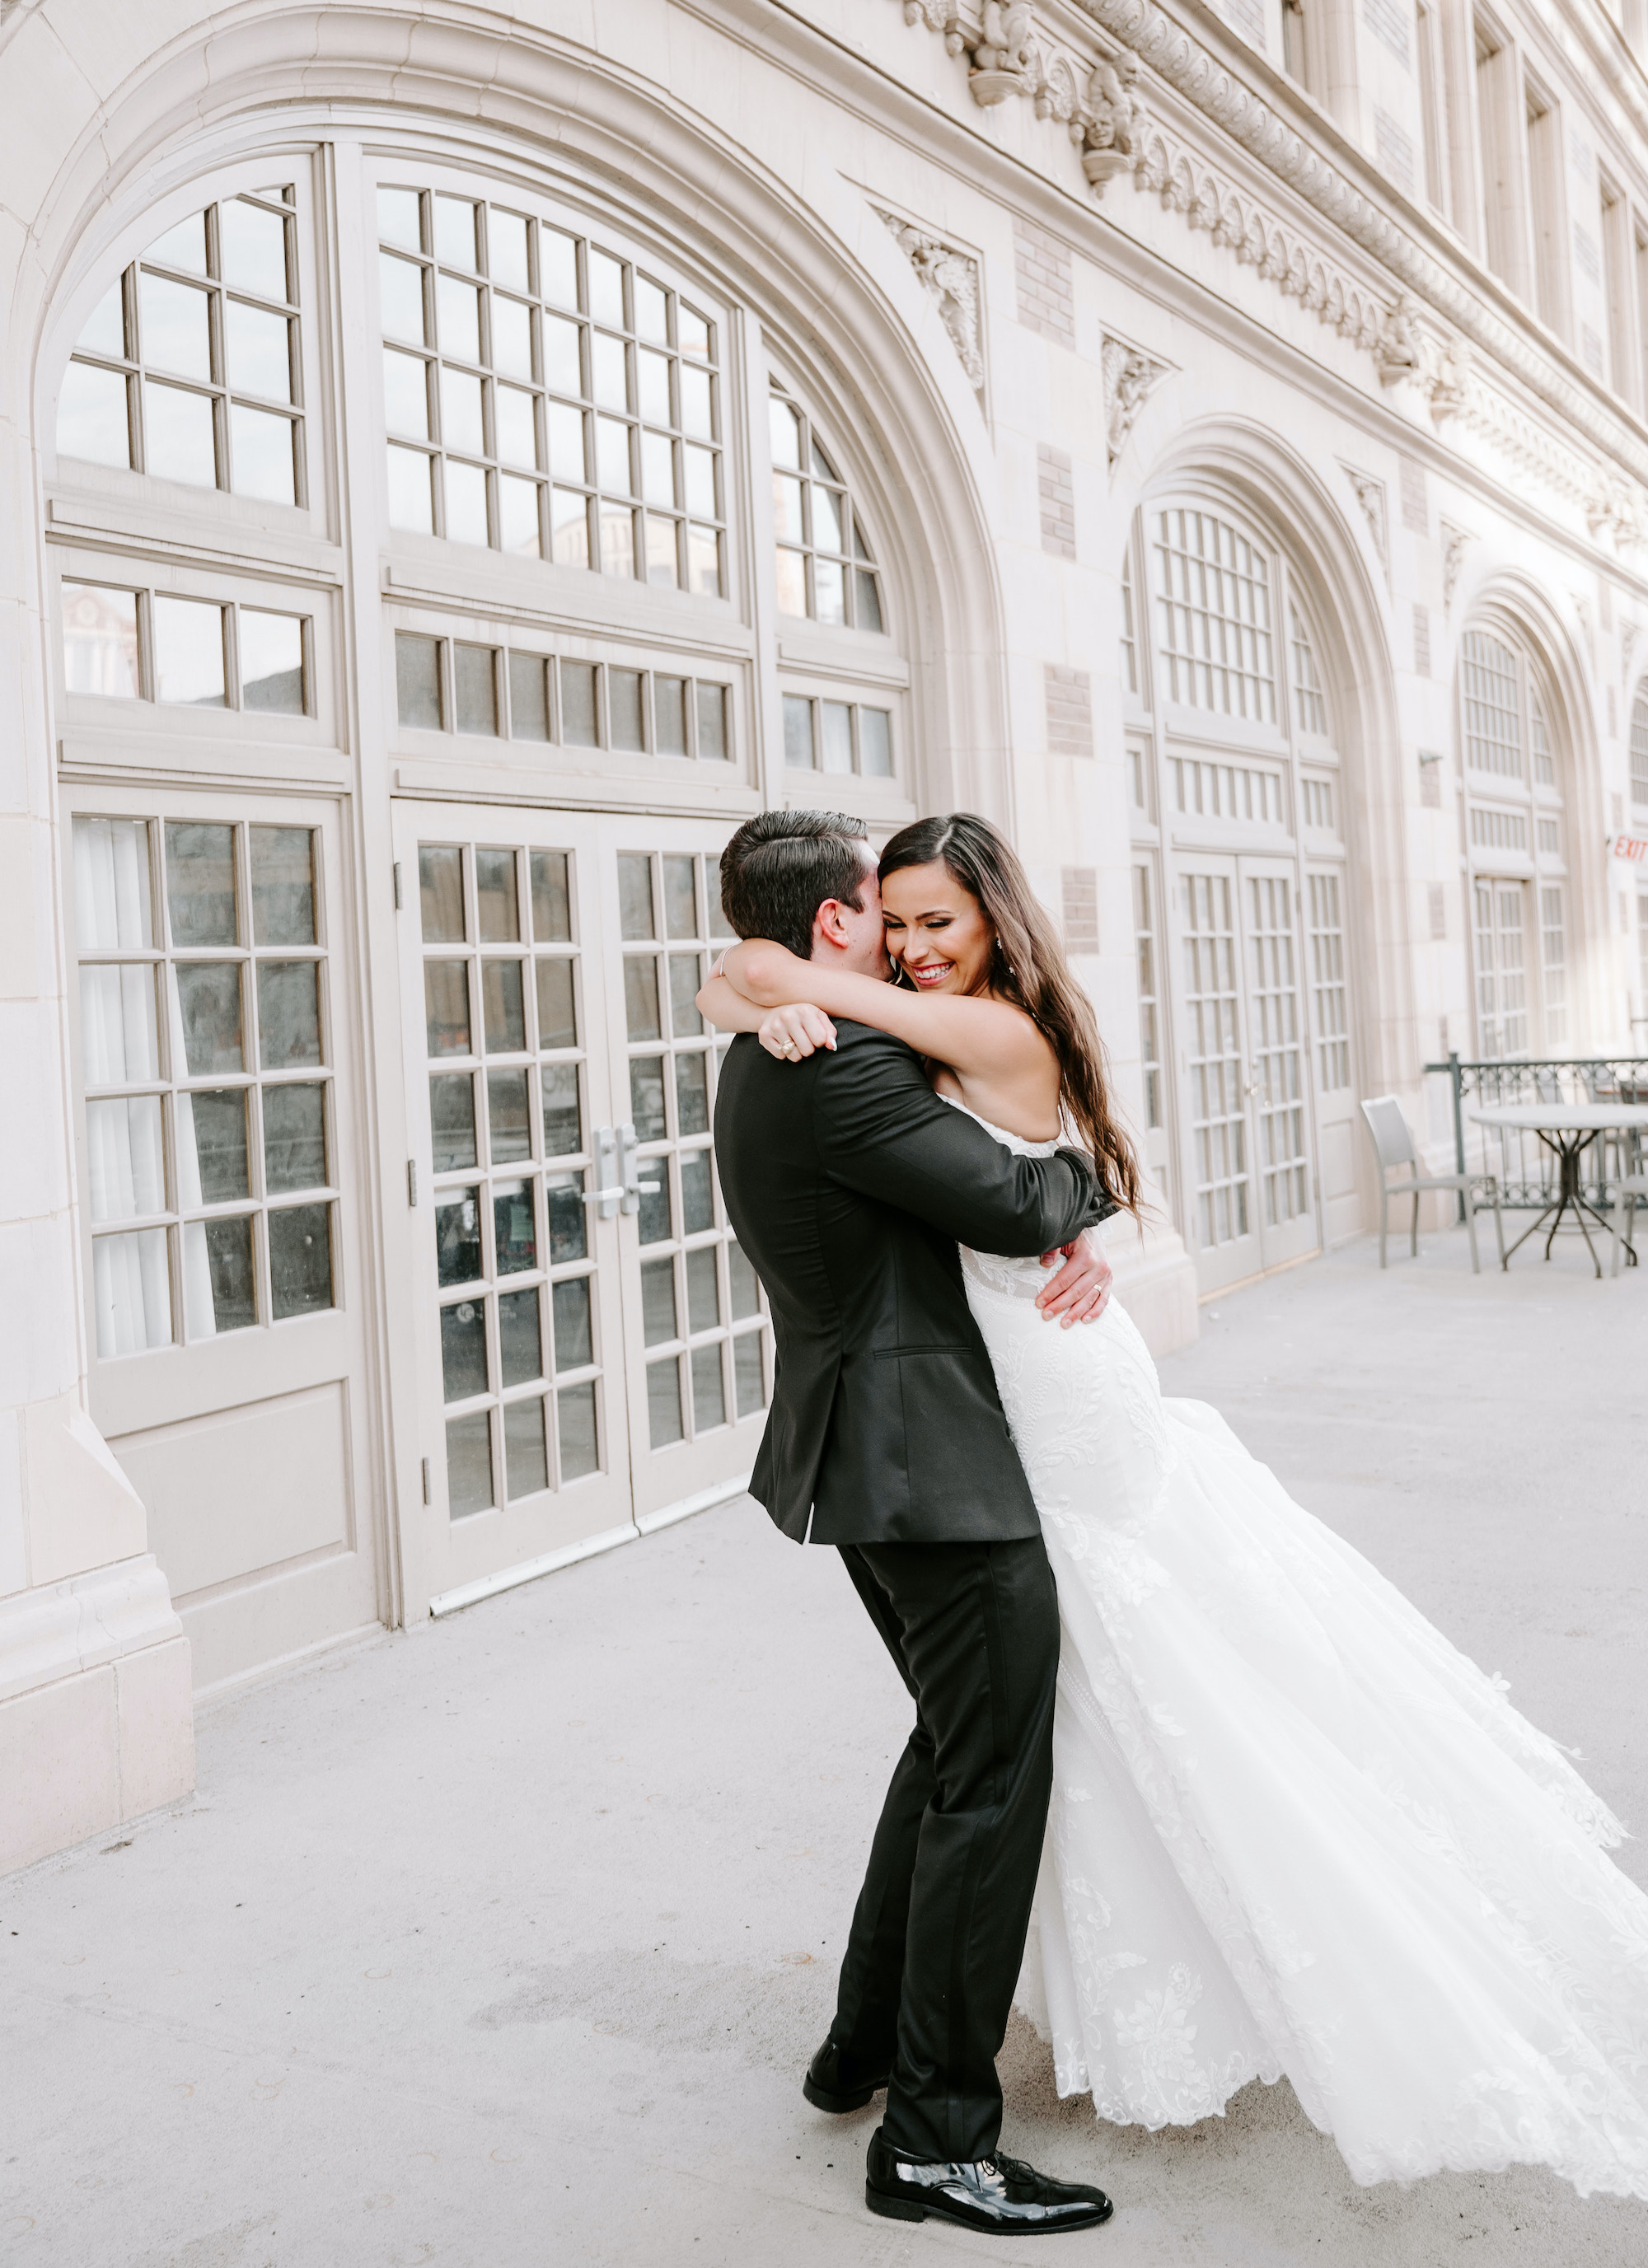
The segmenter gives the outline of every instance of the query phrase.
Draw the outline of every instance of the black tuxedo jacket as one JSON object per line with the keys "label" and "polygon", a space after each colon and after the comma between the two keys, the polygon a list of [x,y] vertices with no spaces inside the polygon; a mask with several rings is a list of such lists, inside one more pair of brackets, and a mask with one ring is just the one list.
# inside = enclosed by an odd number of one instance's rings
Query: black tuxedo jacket
{"label": "black tuxedo jacket", "polygon": [[967,1304],[957,1244],[1011,1256],[1040,1254],[1069,1241],[1111,1209],[1088,1162],[1072,1149],[1042,1160],[1016,1156],[931,1090],[916,1056],[902,1042],[861,1024],[839,1020],[837,1048],[794,1064],[775,1060],[748,1034],[734,1041],[721,1073],[713,1131],[721,1182],[731,1224],[769,1295],[778,1357],[774,1397],[750,1488],[787,1535],[819,1543],[999,1541],[1038,1534],[1038,1518],[1001,1406],[988,1356]]}

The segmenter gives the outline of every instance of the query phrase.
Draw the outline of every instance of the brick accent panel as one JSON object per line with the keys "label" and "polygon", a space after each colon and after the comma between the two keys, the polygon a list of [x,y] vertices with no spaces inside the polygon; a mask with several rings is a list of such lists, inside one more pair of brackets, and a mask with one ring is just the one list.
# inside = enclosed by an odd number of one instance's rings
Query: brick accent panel
{"label": "brick accent panel", "polygon": [[1430,629],[1429,610],[1423,604],[1415,602],[1414,608],[1414,648],[1415,674],[1428,678],[1431,674]]}
{"label": "brick accent panel", "polygon": [[1061,891],[1064,943],[1068,954],[1097,954],[1099,947],[1097,880],[1096,868],[1066,867],[1061,870]]}
{"label": "brick accent panel", "polygon": [[1090,674],[1047,663],[1045,668],[1048,752],[1088,759],[1095,755],[1091,688]]}
{"label": "brick accent panel", "polygon": [[1050,553],[1072,560],[1075,559],[1073,468],[1070,455],[1044,444],[1038,449],[1038,476],[1042,549]]}
{"label": "brick accent panel", "polygon": [[1400,459],[1400,488],[1402,523],[1405,527],[1423,536],[1430,532],[1425,476],[1423,467],[1415,460],[1404,456]]}
{"label": "brick accent panel", "polygon": [[1019,320],[1059,344],[1073,349],[1075,343],[1071,254],[1068,250],[1046,231],[1015,215],[1014,225],[1015,264]]}

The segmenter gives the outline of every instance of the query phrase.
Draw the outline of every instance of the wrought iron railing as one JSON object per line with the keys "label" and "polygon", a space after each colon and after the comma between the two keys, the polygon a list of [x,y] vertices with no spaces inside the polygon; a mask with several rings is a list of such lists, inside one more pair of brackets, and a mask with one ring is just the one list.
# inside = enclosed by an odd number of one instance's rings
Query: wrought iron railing
{"label": "wrought iron railing", "polygon": [[[1452,1053],[1445,1063],[1426,1064],[1425,1072],[1450,1079],[1457,1171],[1495,1175],[1504,1206],[1540,1210],[1556,1202],[1558,1160],[1535,1132],[1475,1126],[1467,1116],[1470,1106],[1578,1105],[1599,1102],[1648,1103],[1648,1057],[1626,1057],[1467,1062]],[[1640,1170],[1641,1138],[1633,1131],[1609,1132],[1592,1143],[1582,1154],[1582,1189],[1587,1200],[1601,1211],[1610,1210],[1609,1189],[1624,1173]]]}

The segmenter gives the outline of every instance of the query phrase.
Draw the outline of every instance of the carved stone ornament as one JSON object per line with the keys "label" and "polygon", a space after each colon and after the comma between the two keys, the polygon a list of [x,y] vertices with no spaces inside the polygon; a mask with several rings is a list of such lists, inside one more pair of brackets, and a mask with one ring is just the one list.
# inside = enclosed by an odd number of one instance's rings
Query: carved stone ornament
{"label": "carved stone ornament", "polygon": [[1036,42],[1033,11],[1027,0],[984,0],[980,37],[969,44],[972,67],[969,84],[975,100],[983,107],[993,107],[1016,95],[1038,95],[1043,82],[1042,58]]}
{"label": "carved stone ornament", "polygon": [[1089,79],[1085,117],[1081,121],[1082,163],[1085,178],[1101,197],[1109,180],[1135,166],[1144,115],[1142,106],[1133,92],[1140,74],[1137,58],[1126,50],[1113,59],[1100,58]]}
{"label": "carved stone ornament", "polygon": [[1140,409],[1147,395],[1170,371],[1170,365],[1153,359],[1122,341],[1105,335],[1102,345],[1102,369],[1105,409],[1108,463],[1112,466],[1125,447]]}
{"label": "carved stone ornament", "polygon": [[979,282],[978,263],[969,255],[925,232],[896,214],[875,208],[909,261],[919,282],[934,302],[974,391],[984,388],[985,371],[979,333]]}
{"label": "carved stone ornament", "polygon": [[1443,576],[1445,612],[1451,611],[1467,545],[1474,539],[1467,532],[1443,521],[1441,527],[1444,548]]}
{"label": "carved stone ornament", "polygon": [[1387,557],[1387,517],[1386,488],[1382,481],[1348,464],[1343,464],[1342,468],[1365,516],[1375,547],[1382,561]]}

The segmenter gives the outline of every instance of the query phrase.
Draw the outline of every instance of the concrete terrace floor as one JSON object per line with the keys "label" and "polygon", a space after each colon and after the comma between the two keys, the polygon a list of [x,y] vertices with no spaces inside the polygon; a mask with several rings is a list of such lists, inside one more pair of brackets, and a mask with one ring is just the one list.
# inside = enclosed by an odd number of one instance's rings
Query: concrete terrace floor
{"label": "concrete terrace floor", "polygon": [[[861,2204],[861,2154],[876,2112],[833,2122],[803,2105],[798,2080],[831,2011],[833,1973],[883,1784],[907,1726],[905,1700],[833,1556],[789,1546],[745,1500],[411,1634],[381,1635],[242,1692],[203,1713],[195,1800],[0,1884],[0,2259],[18,2268],[569,2268],[603,2263],[845,2268],[1016,2257],[1011,2244],[870,2219]],[[1163,1366],[1169,1390],[1212,1399],[1302,1500],[1367,1552],[1557,1737],[1583,1749],[1589,1775],[1630,1822],[1648,1824],[1648,1684],[1641,1669],[1648,1580],[1648,1268],[1600,1285],[1576,1248],[1473,1279],[1458,1233],[1380,1274],[1367,1242],[1213,1303],[1199,1344]],[[1056,2101],[1046,2052],[1017,2019],[1006,2044],[1007,2147],[1114,2190],[1114,2222],[1058,2250],[1072,2268],[1625,2268],[1648,2263],[1648,2205],[1592,2199],[1534,2170],[1357,2191],[1283,2086],[1248,2089],[1226,2120],[1162,2134],[1097,2128],[1086,2104]],[[1648,1883],[1648,1845],[1636,1842],[1622,1863]]]}

